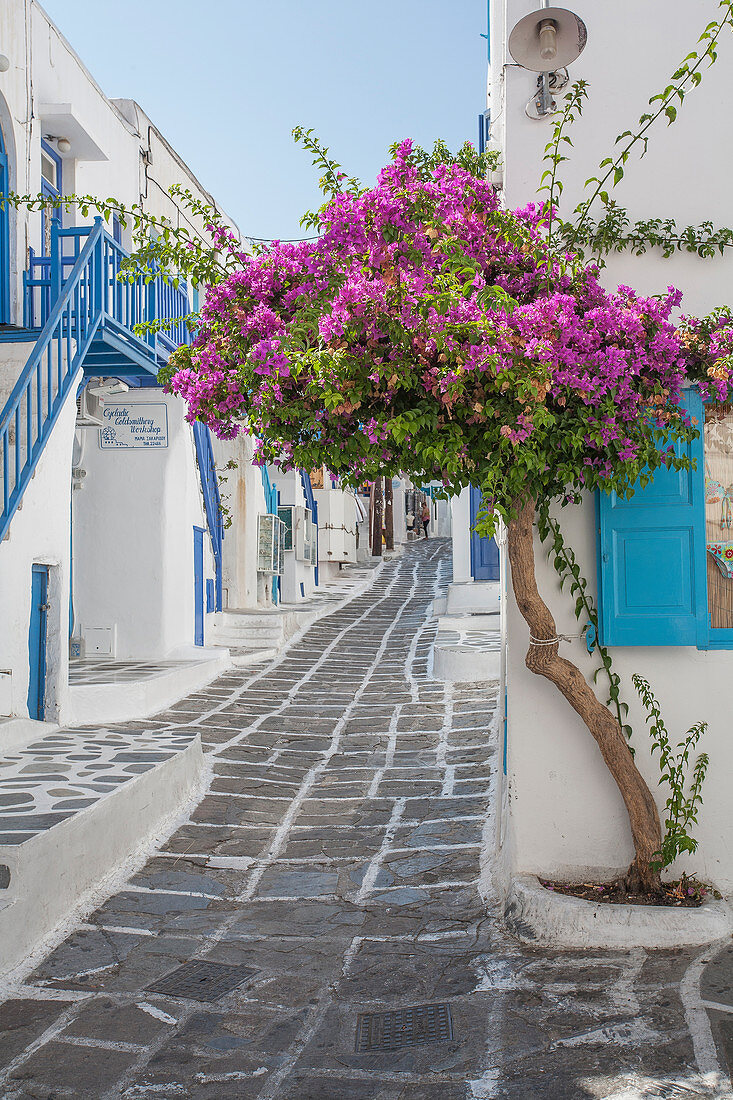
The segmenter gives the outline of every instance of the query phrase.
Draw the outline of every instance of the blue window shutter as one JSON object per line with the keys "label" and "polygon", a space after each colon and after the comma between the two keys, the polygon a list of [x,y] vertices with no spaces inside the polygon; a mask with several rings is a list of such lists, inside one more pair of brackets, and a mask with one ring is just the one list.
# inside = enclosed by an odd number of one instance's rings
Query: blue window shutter
{"label": "blue window shutter", "polygon": [[675,471],[660,467],[646,488],[637,488],[631,500],[621,500],[614,494],[598,494],[598,537],[599,623],[600,642],[606,646],[685,646],[706,645],[708,633],[703,447],[702,436],[704,417],[702,401],[697,390],[687,390],[684,403],[691,416],[696,418],[701,435],[690,444],[681,444],[696,463],[696,470]]}

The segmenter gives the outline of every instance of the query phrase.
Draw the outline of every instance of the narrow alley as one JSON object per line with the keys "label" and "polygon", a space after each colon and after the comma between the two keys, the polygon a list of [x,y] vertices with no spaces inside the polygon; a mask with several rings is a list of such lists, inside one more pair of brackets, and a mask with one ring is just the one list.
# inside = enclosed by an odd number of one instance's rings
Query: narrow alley
{"label": "narrow alley", "polygon": [[[716,951],[568,953],[525,947],[505,933],[492,906],[490,854],[494,842],[492,776],[499,763],[492,733],[496,694],[493,684],[447,685],[430,678],[430,663],[436,623],[426,612],[451,578],[447,539],[413,543],[378,572],[373,585],[320,620],[273,662],[228,674],[145,725],[149,731],[201,732],[210,765],[207,793],[158,853],[21,982],[6,990],[0,1013],[0,1094],[8,1100],[109,1097],[209,1100],[453,1100],[491,1097],[552,1098],[720,1096],[720,1068],[699,987],[704,964]],[[708,1000],[731,1013],[731,949],[704,975]]]}

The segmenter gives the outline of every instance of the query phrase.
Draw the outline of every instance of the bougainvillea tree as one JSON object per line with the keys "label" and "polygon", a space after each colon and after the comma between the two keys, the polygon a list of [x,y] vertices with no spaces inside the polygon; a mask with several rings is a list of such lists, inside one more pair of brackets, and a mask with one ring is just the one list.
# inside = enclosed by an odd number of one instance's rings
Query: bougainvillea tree
{"label": "bougainvillea tree", "polygon": [[638,769],[616,716],[600,702],[576,665],[559,656],[556,625],[536,586],[532,526],[537,508],[596,489],[630,495],[636,482],[664,462],[679,468],[686,462],[677,441],[691,439],[697,430],[681,408],[682,390],[691,381],[727,393],[729,347],[721,337],[712,348],[710,328],[675,326],[670,317],[681,296],[671,288],[663,297],[644,298],[625,286],[611,294],[600,285],[597,271],[547,247],[544,211],[534,206],[511,212],[501,209],[483,162],[468,145],[453,159],[440,144],[430,155],[406,141],[393,149],[393,159],[366,191],[331,168],[322,181],[328,200],[317,216],[318,237],[298,243],[274,243],[253,257],[239,252],[237,243],[218,227],[216,243],[239,261],[232,273],[208,290],[195,341],[172,355],[166,384],[188,402],[189,417],[201,419],[223,438],[245,429],[260,439],[260,461],[310,469],[323,465],[351,484],[399,473],[441,482],[451,494],[470,484],[480,487],[487,505],[482,531],[490,534],[498,516],[507,524],[513,592],[531,633],[526,666],[553,682],[592,733],[627,806],[636,855],[629,873],[629,887],[656,890],[659,874],[649,866],[660,847],[660,822],[653,797]]}

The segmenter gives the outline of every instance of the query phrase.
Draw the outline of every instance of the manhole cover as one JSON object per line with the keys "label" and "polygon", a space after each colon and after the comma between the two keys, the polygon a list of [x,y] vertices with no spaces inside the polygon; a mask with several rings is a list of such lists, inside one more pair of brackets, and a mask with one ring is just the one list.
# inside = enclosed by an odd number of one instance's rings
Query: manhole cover
{"label": "manhole cover", "polygon": [[216,1001],[243,983],[258,971],[243,965],[235,965],[204,961],[191,961],[182,965],[148,985],[146,990],[174,997],[204,1001]]}
{"label": "manhole cover", "polygon": [[395,1050],[424,1043],[443,1041],[453,1039],[452,1019],[449,1005],[445,1003],[415,1006],[381,1013],[366,1013],[358,1015],[355,1048],[356,1052]]}

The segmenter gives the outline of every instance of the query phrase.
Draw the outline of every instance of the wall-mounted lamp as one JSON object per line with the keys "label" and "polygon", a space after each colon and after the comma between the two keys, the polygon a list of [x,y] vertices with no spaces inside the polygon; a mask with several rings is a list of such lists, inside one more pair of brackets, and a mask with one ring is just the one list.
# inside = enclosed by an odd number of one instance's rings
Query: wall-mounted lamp
{"label": "wall-mounted lamp", "polygon": [[71,149],[71,142],[66,138],[61,137],[57,141],[57,147],[59,152],[63,154],[68,153]]}
{"label": "wall-mounted lamp", "polygon": [[565,67],[577,58],[585,47],[587,40],[587,29],[582,19],[567,9],[548,6],[546,0],[539,9],[520,19],[511,31],[508,42],[508,49],[513,58],[520,66],[540,74],[538,94],[531,103],[536,99],[537,118],[551,113],[556,108],[551,92],[549,74]]}
{"label": "wall-mounted lamp", "polygon": [[7,56],[0,54],[0,74],[8,71],[10,66],[10,62]]}

